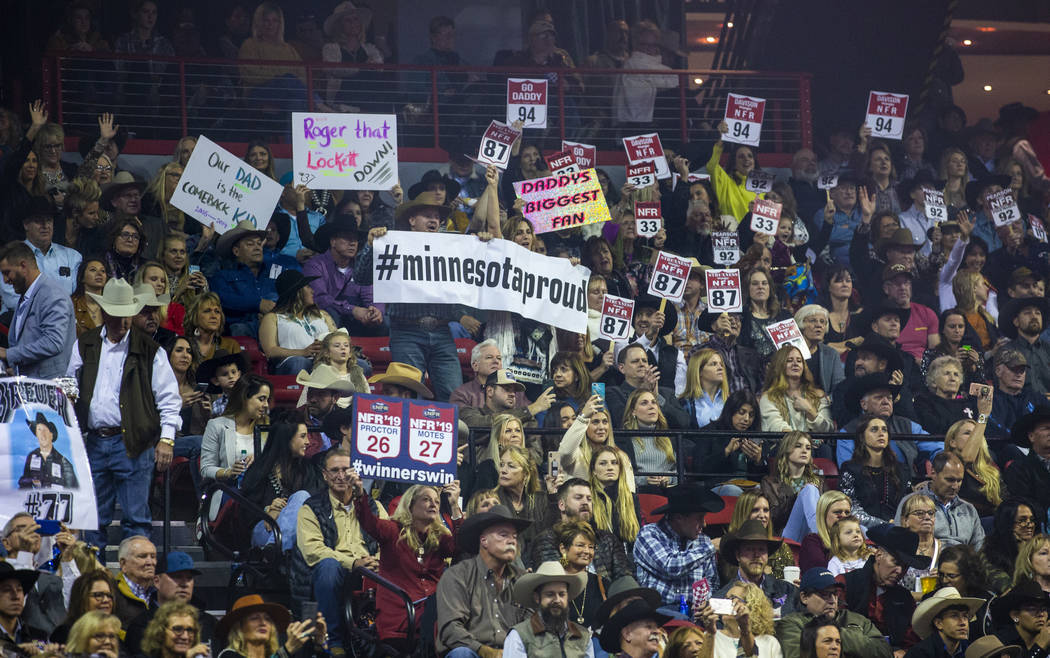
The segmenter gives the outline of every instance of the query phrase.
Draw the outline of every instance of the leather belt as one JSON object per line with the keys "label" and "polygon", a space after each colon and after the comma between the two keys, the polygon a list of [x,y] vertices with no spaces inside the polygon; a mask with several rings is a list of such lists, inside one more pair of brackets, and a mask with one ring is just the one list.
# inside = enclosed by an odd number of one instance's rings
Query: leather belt
{"label": "leather belt", "polygon": [[122,427],[102,427],[100,428],[96,428],[89,430],[88,434],[93,434],[104,438],[113,436],[122,433]]}

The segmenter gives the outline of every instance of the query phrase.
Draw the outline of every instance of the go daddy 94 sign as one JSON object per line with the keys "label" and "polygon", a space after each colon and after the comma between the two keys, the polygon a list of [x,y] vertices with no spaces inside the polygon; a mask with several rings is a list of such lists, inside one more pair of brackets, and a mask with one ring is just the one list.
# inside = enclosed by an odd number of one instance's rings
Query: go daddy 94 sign
{"label": "go daddy 94 sign", "polygon": [[448,484],[456,478],[458,411],[455,405],[363,394],[354,395],[353,414],[352,465],[361,477],[438,485]]}

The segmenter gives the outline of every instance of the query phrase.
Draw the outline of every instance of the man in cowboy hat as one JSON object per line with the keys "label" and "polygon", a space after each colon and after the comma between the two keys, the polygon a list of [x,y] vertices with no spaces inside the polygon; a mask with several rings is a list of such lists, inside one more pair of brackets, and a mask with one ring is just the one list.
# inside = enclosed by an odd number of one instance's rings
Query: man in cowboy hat
{"label": "man in cowboy hat", "polygon": [[[481,323],[469,313],[469,309],[453,304],[388,304],[387,315],[390,321],[390,343],[392,360],[411,365],[429,374],[438,400],[448,400],[452,392],[462,384],[462,373],[449,323],[458,321],[470,334],[477,334]],[[423,192],[415,199],[398,206],[395,216],[396,225],[418,233],[432,233],[438,231],[449,214],[449,208],[437,202],[431,193]],[[355,280],[362,285],[373,285],[373,241],[387,233],[386,227],[377,227],[370,230],[367,244],[355,261]],[[490,239],[492,235],[486,233],[477,235],[483,241]]]}
{"label": "man in cowboy hat", "polygon": [[608,589],[606,598],[596,611],[593,625],[596,629],[602,627],[608,622],[609,618],[631,602],[637,600],[642,600],[651,608],[658,608],[661,603],[661,598],[658,592],[651,588],[641,587],[633,576],[628,575],[619,578],[612,582]]}
{"label": "man in cowboy hat", "polygon": [[221,259],[228,259],[232,262],[216,271],[209,279],[209,288],[220,296],[230,333],[236,336],[257,336],[260,316],[273,310],[277,297],[274,268],[266,268],[263,264],[263,245],[266,235],[265,231],[257,229],[251,221],[243,221],[220,236],[216,244],[216,255]]}
{"label": "man in cowboy hat", "polygon": [[144,283],[134,288],[134,295],[143,301],[143,308],[132,318],[132,325],[142,331],[160,345],[163,345],[176,336],[175,332],[160,326],[161,320],[161,309],[166,307],[170,302],[170,295],[166,293],[157,298],[154,288],[149,284]]}
{"label": "man in cowboy hat", "polygon": [[655,395],[670,427],[688,427],[690,423],[688,416],[676,399],[673,388],[659,386],[660,373],[649,352],[640,344],[632,343],[620,350],[616,358],[619,369],[625,379],[620,385],[607,388],[606,401],[614,426],[619,427],[623,421],[623,414],[628,397],[637,389],[648,390]]}
{"label": "man in cowboy hat", "polygon": [[[336,409],[336,403],[340,398],[352,395],[355,391],[353,384],[342,377],[329,364],[318,364],[311,373],[304,369],[299,372],[295,381],[304,388],[297,405],[298,409],[305,407],[311,425],[315,426],[323,424],[325,418]],[[338,440],[333,442],[333,437],[327,437],[322,434],[310,433],[306,456],[311,457],[332,447],[333,443],[338,444]]]}
{"label": "man in cowboy hat", "polygon": [[1005,337],[1013,339],[1000,349],[1015,349],[1024,357],[1028,368],[1027,384],[1036,394],[1050,398],[1050,344],[1040,339],[1047,319],[1050,318],[1050,307],[1044,297],[1026,297],[1007,301],[1002,309],[998,323],[1001,332]]}
{"label": "man in cowboy hat", "polygon": [[[855,277],[854,286],[860,293],[862,302],[869,308],[880,302],[883,296],[882,282],[878,274],[887,265],[903,265],[910,270],[914,269],[914,255],[918,248],[909,229],[897,228],[887,237],[875,240],[876,255],[872,254],[869,245],[870,229],[856,233],[851,245],[851,265],[857,272],[874,273],[876,276],[862,277]],[[880,211],[869,225],[875,227],[885,223],[883,218],[897,219],[888,211]]]}
{"label": "man in cowboy hat", "polygon": [[518,397],[524,394],[525,388],[509,370],[499,369],[488,375],[484,389],[484,406],[460,408],[460,418],[471,427],[489,427],[495,416],[507,413],[520,419],[524,427],[535,427],[537,423],[536,417],[549,409],[555,397],[551,386],[538,396],[536,401],[524,407],[517,407]]}
{"label": "man in cowboy hat", "polygon": [[1027,455],[1014,459],[1006,469],[1002,479],[1010,491],[1022,492],[1045,509],[1050,508],[1050,471],[1046,468],[1050,460],[1050,406],[1042,405],[1035,408],[1029,413],[1021,417],[1014,423],[1010,432],[1010,437],[1013,443],[1023,448],[1030,448]]}
{"label": "man in cowboy hat", "polygon": [[868,538],[878,547],[862,568],[838,576],[838,580],[846,586],[846,608],[871,620],[882,633],[889,637],[893,649],[908,648],[920,640],[911,629],[911,617],[916,605],[911,593],[899,584],[907,568],[926,569],[930,563],[930,557],[918,555],[918,535],[904,528],[885,524],[868,529]]}
{"label": "man in cowboy hat", "polygon": [[157,260],[168,227],[162,219],[154,216],[142,214],[142,193],[147,185],[127,171],[119,171],[114,176],[111,182],[104,187],[100,201],[101,208],[111,212],[111,225],[132,218],[136,219],[142,224],[143,238],[147,241],[141,256],[148,260]]}
{"label": "man in cowboy hat", "polygon": [[[654,606],[643,600],[633,600],[611,616],[602,627],[600,638],[600,646],[611,655],[630,658],[645,658],[662,655],[667,639],[667,633],[660,627],[671,620],[670,616],[663,614]],[[712,634],[704,641],[713,641]]]}
{"label": "man in cowboy hat", "polygon": [[30,626],[22,621],[26,605],[26,595],[33,587],[40,574],[35,571],[15,568],[6,562],[0,562],[0,646],[7,652],[11,652],[16,655],[26,654],[19,646],[32,642],[47,642],[48,631]]}
{"label": "man in cowboy hat", "polygon": [[913,357],[916,361],[920,361],[926,349],[935,347],[940,342],[938,318],[936,312],[926,306],[912,301],[912,284],[916,277],[911,268],[901,264],[886,265],[882,273],[882,289],[888,304],[905,312],[908,317],[901,327],[897,340],[903,351]]}
{"label": "man in cowboy hat", "polygon": [[568,617],[569,604],[583,591],[587,583],[587,574],[583,572],[571,575],[566,573],[563,566],[557,561],[548,561],[541,564],[535,572],[524,575],[513,585],[514,597],[520,606],[537,611],[532,616],[513,627],[504,643],[503,658],[547,657],[558,658],[580,658],[593,656],[590,630],[570,621]]}
{"label": "man in cowboy hat", "polygon": [[342,214],[322,225],[314,237],[314,243],[318,253],[304,264],[303,273],[312,278],[310,285],[314,292],[315,303],[333,317],[339,326],[346,326],[354,336],[382,336],[388,331],[384,325],[382,311],[373,304],[372,287],[359,285],[355,282],[353,265],[364,236],[352,215]]}
{"label": "man in cowboy hat", "polygon": [[914,414],[911,399],[910,387],[904,376],[905,357],[901,351],[888,341],[876,333],[870,333],[860,339],[847,344],[848,349],[845,365],[846,378],[834,387],[830,392],[832,399],[832,417],[840,427],[856,417],[857,412],[847,407],[847,394],[856,379],[870,374],[883,373],[889,375],[891,381],[900,385],[900,392],[894,400],[894,410],[899,415],[911,418]]}
{"label": "man in cowboy hat", "polygon": [[653,514],[662,514],[663,518],[658,522],[645,525],[640,531],[633,549],[639,583],[643,586],[653,588],[660,594],[663,604],[678,606],[680,594],[692,598],[692,584],[705,577],[714,591],[719,588],[720,582],[716,562],[716,551],[712,542],[703,532],[705,514],[720,511],[724,506],[724,501],[709,490],[685,483],[666,489],[668,503],[653,510]]}
{"label": "man in cowboy hat", "polygon": [[1046,656],[1050,647],[1050,628],[1048,628],[1048,613],[1050,609],[1050,597],[1036,581],[1024,578],[1022,581],[992,601],[989,605],[992,621],[997,630],[994,636],[1004,644],[1023,647],[1022,653],[1031,658]]}
{"label": "man in cowboy hat", "polygon": [[0,268],[5,284],[12,286],[19,299],[8,333],[8,348],[0,348],[0,358],[18,374],[34,378],[50,379],[64,375],[75,336],[75,327],[72,303],[68,293],[59,282],[41,272],[31,249],[24,242],[7,243],[0,251]]}
{"label": "man in cowboy hat", "polygon": [[[667,342],[664,337],[674,332],[678,322],[678,313],[674,304],[666,304],[663,312],[659,311],[661,299],[646,294],[639,296],[635,303],[635,308],[632,320],[634,333],[627,343],[639,345],[649,353],[656,365],[659,375],[658,386],[673,390],[676,397],[684,391],[686,383],[686,363],[682,352]],[[620,343],[616,348],[621,349],[624,345]]]}
{"label": "man in cowboy hat", "polygon": [[527,619],[527,610],[515,601],[514,586],[524,573],[514,564],[518,554],[518,533],[531,525],[531,521],[515,517],[504,505],[495,505],[489,511],[469,517],[462,525],[457,535],[457,544],[460,549],[477,556],[452,565],[445,571],[437,586],[437,651],[448,658],[498,658],[511,628]]}
{"label": "man in cowboy hat", "polygon": [[723,598],[738,582],[751,583],[759,587],[771,601],[775,611],[779,609],[783,615],[793,612],[798,606],[797,588],[793,583],[766,575],[765,570],[769,563],[769,556],[779,550],[782,543],[781,538],[771,538],[766,528],[759,520],[749,519],[735,531],[722,539],[719,549],[719,556],[723,562],[737,567],[737,573],[714,596]]}
{"label": "man in cowboy hat", "polygon": [[[846,393],[846,406],[852,415],[850,420],[840,429],[840,433],[853,435],[864,414],[877,416],[885,421],[892,434],[928,434],[918,423],[895,412],[895,401],[900,394],[901,386],[883,371],[853,379]],[[898,443],[891,441],[890,446],[902,463],[914,464],[914,459],[921,454],[931,456],[943,449],[943,444],[937,441],[907,442]],[[836,456],[839,463],[843,464],[852,457],[854,450],[854,440],[850,438],[837,439]]]}
{"label": "man in cowboy hat", "polygon": [[182,401],[176,379],[165,353],[153,340],[131,324],[131,320],[142,308],[144,301],[134,295],[131,285],[122,279],[107,281],[102,294],[87,293],[101,306],[103,325],[80,336],[74,346],[66,375],[77,378],[80,395],[75,404],[76,415],[83,432],[97,497],[99,530],[87,533],[84,538],[102,548],[106,545],[106,533],[118,496],[121,503],[124,536],[149,535],[152,528],[148,494],[154,468],[166,470],[173,456],[176,432],[181,426]]}
{"label": "man in cowboy hat", "polygon": [[945,587],[934,592],[932,596],[918,604],[912,616],[912,626],[915,632],[923,640],[909,649],[905,658],[947,658],[957,656],[965,651],[969,644],[970,621],[986,601],[979,598],[962,597],[955,587]]}
{"label": "man in cowboy hat", "polygon": [[37,412],[35,420],[27,420],[27,424],[37,441],[39,446],[26,455],[23,473],[19,480],[19,488],[50,488],[54,486],[70,489],[77,489],[78,482],[73,464],[58,451],[54,444],[58,438],[57,426],[41,412]]}
{"label": "man in cowboy hat", "polygon": [[420,370],[408,364],[393,361],[382,374],[376,374],[369,378],[369,383],[379,383],[381,394],[392,397],[434,399],[432,391],[423,384],[423,376]]}
{"label": "man in cowboy hat", "polygon": [[826,567],[814,567],[802,574],[799,592],[800,609],[775,621],[775,635],[780,644],[785,658],[799,658],[803,628],[813,619],[823,616],[831,617],[839,627],[844,658],[890,658],[892,651],[882,634],[866,617],[839,607],[843,586]]}

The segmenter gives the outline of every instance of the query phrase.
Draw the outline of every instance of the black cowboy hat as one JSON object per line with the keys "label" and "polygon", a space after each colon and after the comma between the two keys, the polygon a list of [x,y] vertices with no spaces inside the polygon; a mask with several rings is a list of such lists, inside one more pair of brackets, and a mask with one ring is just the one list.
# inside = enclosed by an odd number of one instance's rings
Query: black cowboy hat
{"label": "black cowboy hat", "polygon": [[993,621],[998,625],[1012,625],[1012,620],[1009,615],[1010,611],[1017,609],[1026,604],[1035,604],[1050,608],[1050,594],[1046,593],[1034,580],[1026,579],[1020,583],[997,597],[990,603],[989,608]]}
{"label": "black cowboy hat", "polygon": [[494,525],[505,524],[512,524],[518,531],[523,530],[532,524],[531,520],[515,517],[506,506],[500,504],[492,507],[489,511],[469,517],[462,524],[456,538],[458,550],[473,554],[478,554],[480,538],[486,529]]}
{"label": "black cowboy hat", "polygon": [[451,178],[446,175],[441,174],[437,169],[426,171],[420,180],[409,188],[408,193],[409,200],[414,199],[422,192],[426,190],[433,183],[440,183],[445,187],[446,193],[446,202],[457,197],[461,189],[461,185]]}
{"label": "black cowboy hat", "polygon": [[879,372],[857,377],[849,378],[846,390],[846,401],[847,409],[852,413],[861,414],[860,403],[861,399],[868,393],[875,390],[884,389],[889,390],[892,396],[896,397],[900,391],[900,385],[890,384],[890,375],[886,372]]}
{"label": "black cowboy hat", "polygon": [[863,337],[863,342],[856,345],[850,344],[851,351],[856,354],[865,351],[873,354],[878,358],[884,359],[887,362],[886,371],[891,373],[895,370],[903,370],[903,362],[900,351],[886,339],[879,335],[874,333],[869,333]]}
{"label": "black cowboy hat", "polygon": [[[676,308],[673,303],[669,302],[665,304],[663,312],[665,316],[665,320],[659,332],[660,338],[673,332],[678,322],[678,317]],[[645,293],[638,296],[635,302],[635,313],[643,309],[651,309],[658,312],[662,299],[651,294]]]}
{"label": "black cowboy hat", "polygon": [[19,581],[25,593],[32,589],[39,576],[39,572],[35,570],[21,569],[17,569],[6,561],[0,561],[0,581],[11,579],[15,579]]}
{"label": "black cowboy hat", "polygon": [[738,560],[736,554],[738,549],[743,542],[749,541],[766,542],[767,550],[770,555],[778,551],[782,543],[782,539],[769,537],[767,530],[759,520],[750,519],[745,522],[735,531],[728,534],[722,539],[719,549],[720,559],[734,566],[738,566]]}
{"label": "black cowboy hat", "polygon": [[994,125],[1000,127],[1019,121],[1030,122],[1039,116],[1039,112],[1034,108],[1027,106],[1020,102],[1015,102],[1002,106],[999,110],[999,116]]}
{"label": "black cowboy hat", "polygon": [[628,599],[637,597],[641,599],[651,607],[656,608],[661,605],[661,598],[659,593],[654,589],[646,587],[641,587],[633,576],[625,575],[617,579],[609,586],[606,599],[602,602],[595,614],[594,625],[599,628],[606,623],[613,609],[620,603]]}
{"label": "black cowboy hat", "polygon": [[270,220],[270,224],[274,224],[278,235],[278,241],[274,249],[275,252],[280,252],[288,242],[290,236],[291,226],[291,219],[288,214],[280,210],[276,210],[272,215]]}
{"label": "black cowboy hat", "polygon": [[708,489],[688,484],[680,484],[665,490],[668,502],[652,510],[652,514],[663,514],[678,513],[687,514],[699,512],[708,513],[715,513],[721,511],[725,506],[725,501],[718,495]]}
{"label": "black cowboy hat", "polygon": [[1050,422],[1050,406],[1044,404],[1035,407],[1033,411],[1017,419],[1010,430],[1010,437],[1013,442],[1018,445],[1027,448],[1029,445],[1028,434],[1035,426],[1041,422]]}
{"label": "black cowboy hat", "polygon": [[1018,331],[1012,322],[1024,308],[1034,307],[1041,311],[1044,327],[1050,313],[1050,306],[1045,298],[1041,297],[1012,298],[1001,307],[998,323],[998,328],[1003,335],[1012,339],[1017,338]]}
{"label": "black cowboy hat", "polygon": [[236,364],[242,375],[248,372],[249,366],[246,356],[240,352],[230,354],[224,354],[205,361],[197,369],[196,376],[198,383],[204,383],[208,384],[207,392],[212,393],[220,393],[222,389],[210,383],[210,381],[220,367],[232,364]]}
{"label": "black cowboy hat", "polygon": [[934,175],[927,170],[919,169],[913,177],[903,180],[897,187],[898,196],[901,206],[904,207],[911,205],[910,195],[915,188],[926,185],[938,190],[943,189],[946,183],[942,180],[937,179]]}
{"label": "black cowboy hat", "polygon": [[18,209],[16,220],[21,224],[32,218],[54,219],[55,213],[55,209],[49,200],[43,196],[32,196],[28,203]]}
{"label": "black cowboy hat", "polygon": [[280,308],[291,301],[298,291],[305,287],[311,282],[319,278],[316,276],[306,276],[295,270],[288,269],[282,272],[275,281],[275,285],[278,295],[275,305],[276,308]]}
{"label": "black cowboy hat", "polygon": [[636,600],[629,603],[614,615],[603,625],[599,639],[601,647],[611,654],[618,654],[620,650],[620,636],[623,629],[631,623],[647,619],[655,620],[661,626],[672,619],[671,616],[663,614],[655,607],[642,600]]}
{"label": "black cowboy hat", "polygon": [[908,319],[908,311],[888,304],[885,301],[876,305],[870,310],[864,314],[863,322],[861,326],[870,330],[870,325],[883,316],[892,314],[897,316],[900,322],[900,327],[902,331]]}
{"label": "black cowboy hat", "polygon": [[50,431],[54,440],[58,438],[58,433],[56,425],[47,419],[42,412],[37,412],[35,419],[31,420],[27,420],[27,424],[31,432],[35,435],[36,426],[41,424],[45,425]]}
{"label": "black cowboy hat", "polygon": [[326,252],[330,247],[330,240],[337,235],[352,235],[359,245],[363,245],[366,239],[366,233],[360,229],[354,216],[347,214],[340,214],[322,225],[316,232],[314,236],[314,245],[317,252]]}
{"label": "black cowboy hat", "polygon": [[1007,175],[993,174],[984,174],[966,184],[965,194],[967,205],[972,209],[978,209],[978,198],[986,188],[996,184],[1003,189],[1008,189],[1010,185],[1011,177]]}
{"label": "black cowboy hat", "polygon": [[917,554],[919,542],[919,537],[916,533],[905,528],[888,524],[882,524],[868,530],[867,536],[874,544],[892,554],[903,567],[913,567],[920,570],[928,568],[931,562],[931,557]]}

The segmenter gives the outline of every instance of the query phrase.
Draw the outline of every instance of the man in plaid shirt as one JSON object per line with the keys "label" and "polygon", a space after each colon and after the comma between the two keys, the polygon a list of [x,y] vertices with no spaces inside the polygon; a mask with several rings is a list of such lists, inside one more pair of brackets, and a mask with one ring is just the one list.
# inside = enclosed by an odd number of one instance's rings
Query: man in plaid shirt
{"label": "man in plaid shirt", "polygon": [[709,537],[703,534],[705,514],[720,511],[724,506],[722,499],[711,491],[686,484],[667,489],[668,503],[653,510],[654,514],[664,514],[659,522],[644,526],[638,534],[634,547],[634,557],[637,568],[637,578],[640,586],[654,588],[660,595],[664,605],[678,606],[681,595],[685,595],[689,606],[692,607],[692,587],[695,582],[706,578],[712,591],[716,591],[720,585],[716,562],[716,551]]}

